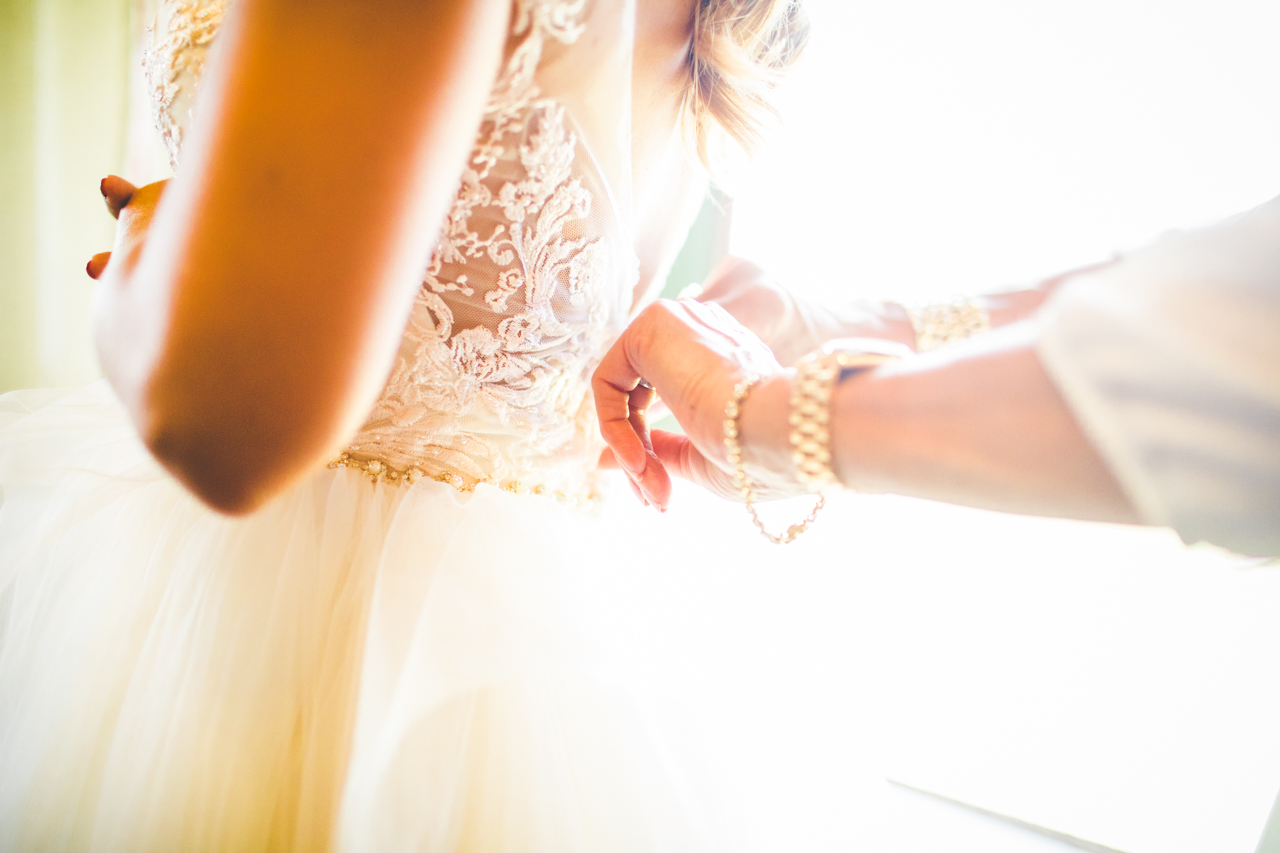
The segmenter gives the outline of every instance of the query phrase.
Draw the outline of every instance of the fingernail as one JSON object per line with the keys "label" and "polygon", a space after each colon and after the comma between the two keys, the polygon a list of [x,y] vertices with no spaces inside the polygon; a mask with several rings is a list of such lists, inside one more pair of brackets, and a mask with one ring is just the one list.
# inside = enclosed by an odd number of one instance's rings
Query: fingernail
{"label": "fingernail", "polygon": [[92,268],[93,264],[92,258],[86,265],[85,270],[87,275],[92,279],[96,280],[98,276],[94,273]]}
{"label": "fingernail", "polygon": [[107,191],[105,185],[106,178],[104,177],[100,182],[99,188],[104,200],[107,196]]}

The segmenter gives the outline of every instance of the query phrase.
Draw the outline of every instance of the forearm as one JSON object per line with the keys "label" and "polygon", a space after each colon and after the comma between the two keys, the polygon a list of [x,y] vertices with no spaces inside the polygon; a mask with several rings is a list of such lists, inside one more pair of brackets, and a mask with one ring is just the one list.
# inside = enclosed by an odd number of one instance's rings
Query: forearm
{"label": "forearm", "polygon": [[[797,344],[810,343],[808,347],[797,353],[796,358],[819,347],[826,342],[841,338],[873,338],[893,341],[918,350],[920,343],[910,307],[902,303],[890,300],[857,300],[837,306],[826,306],[791,294],[796,314],[801,320],[797,325]],[[1039,286],[1020,290],[971,296],[966,299],[985,313],[990,328],[995,329],[1028,319],[1036,313],[1047,297],[1048,291]]]}
{"label": "forearm", "polygon": [[98,310],[98,342],[104,368],[156,457],[206,501],[225,511],[248,510],[316,465],[357,427],[387,376],[436,234],[473,141],[501,54],[509,3],[499,0],[422,0],[382,4],[375,16],[354,0],[334,0],[309,7],[304,16],[283,0],[247,0],[230,13],[202,85],[198,122],[183,149],[182,168],[158,209],[143,251],[108,266]]}
{"label": "forearm", "polygon": [[829,306],[792,294],[786,294],[789,304],[781,316],[787,319],[787,324],[776,331],[768,343],[783,364],[790,365],[809,352],[819,348],[828,341],[844,338],[871,338],[898,343],[915,348],[915,335],[907,308],[897,302],[874,300],[857,300],[834,306]]}
{"label": "forearm", "polygon": [[[1011,512],[1121,522],[1137,522],[1136,512],[1080,429],[1038,361],[1034,347],[1034,326],[1012,326],[985,337],[918,358],[891,363],[855,376],[838,385],[831,401],[831,440],[835,471],[845,484],[864,492],[889,492]],[[789,375],[763,384],[744,413],[744,436],[756,465],[786,470],[790,463],[788,449]]]}
{"label": "forearm", "polygon": [[861,300],[839,305],[826,305],[802,297],[767,276],[763,270],[745,259],[729,256],[710,275],[698,300],[718,305],[761,339],[784,365],[793,364],[799,357],[819,347],[828,340],[847,337],[872,337],[913,346],[914,335],[907,310],[897,303],[873,300]]}
{"label": "forearm", "polygon": [[[824,304],[799,295],[770,278],[758,267],[742,259],[729,257],[709,277],[701,300],[718,304],[755,333],[772,349],[782,364],[792,364],[803,355],[818,348],[828,341],[841,338],[874,338],[903,344],[914,349],[918,348],[917,334],[908,307],[895,301],[866,299],[836,304]],[[971,301],[986,312],[991,329],[1022,321],[1033,315],[1065,275],[1030,288],[971,297]]]}

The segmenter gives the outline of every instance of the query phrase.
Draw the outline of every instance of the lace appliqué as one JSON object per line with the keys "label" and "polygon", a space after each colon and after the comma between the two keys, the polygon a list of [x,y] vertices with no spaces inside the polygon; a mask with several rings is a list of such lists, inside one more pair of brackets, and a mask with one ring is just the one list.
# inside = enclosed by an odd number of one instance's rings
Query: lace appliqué
{"label": "lace appliqu\u00e9", "polygon": [[229,4],[228,0],[179,0],[163,10],[167,15],[162,25],[159,13],[148,29],[151,45],[144,53],[142,62],[152,98],[153,119],[166,147],[172,167],[176,170],[185,131],[190,122],[190,112],[209,50]]}
{"label": "lace appliqu\u00e9", "polygon": [[[588,236],[595,198],[578,173],[578,140],[560,103],[542,96],[533,78],[548,38],[569,44],[579,37],[585,0],[538,2],[517,2],[513,32],[524,38],[509,58],[491,94],[485,119],[425,277],[397,364],[369,421],[348,451],[352,456],[386,463],[404,470],[424,466],[433,475],[457,473],[478,483],[528,475],[567,456],[576,458],[578,468],[591,468],[594,426],[589,414],[589,375],[612,333],[609,295],[596,292],[610,278],[611,258],[600,236]],[[469,428],[472,417],[495,422],[499,432]]]}

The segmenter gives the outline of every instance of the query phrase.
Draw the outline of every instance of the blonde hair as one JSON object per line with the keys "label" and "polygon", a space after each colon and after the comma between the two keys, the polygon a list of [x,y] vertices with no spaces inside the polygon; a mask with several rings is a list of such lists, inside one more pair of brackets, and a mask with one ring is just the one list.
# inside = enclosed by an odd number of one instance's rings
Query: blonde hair
{"label": "blonde hair", "polygon": [[799,0],[698,0],[689,55],[690,80],[685,99],[686,130],[701,162],[710,169],[717,147],[729,139],[749,155],[760,147],[767,125],[778,117],[769,97],[784,72],[798,61],[809,36],[809,24]]}

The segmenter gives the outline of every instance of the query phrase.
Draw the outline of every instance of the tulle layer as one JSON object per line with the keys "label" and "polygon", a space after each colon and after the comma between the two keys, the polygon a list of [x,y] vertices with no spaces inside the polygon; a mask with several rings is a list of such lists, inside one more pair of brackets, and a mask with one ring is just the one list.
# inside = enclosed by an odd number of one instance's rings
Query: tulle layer
{"label": "tulle layer", "polygon": [[142,448],[105,384],[72,391],[15,393],[0,398],[0,850],[300,850],[669,851],[708,849],[704,820],[633,697],[643,678],[643,635],[620,579],[639,565],[600,519],[545,498],[484,487],[465,495],[436,482],[387,487],[346,469],[319,471],[249,518],[230,519],[208,511],[168,478]]}

